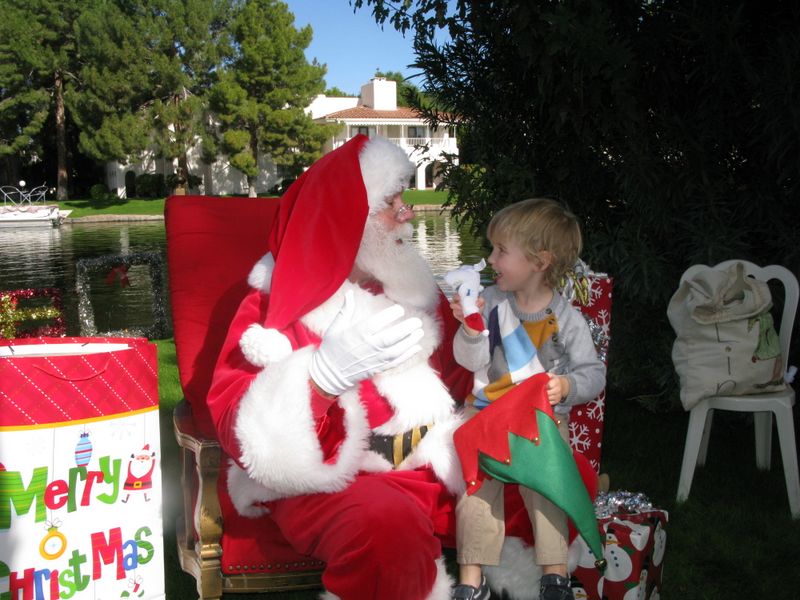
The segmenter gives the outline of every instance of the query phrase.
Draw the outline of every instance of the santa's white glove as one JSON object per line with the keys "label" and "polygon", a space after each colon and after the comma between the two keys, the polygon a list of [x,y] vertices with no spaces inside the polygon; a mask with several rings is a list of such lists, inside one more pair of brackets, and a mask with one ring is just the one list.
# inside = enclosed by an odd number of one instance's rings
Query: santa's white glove
{"label": "santa's white glove", "polygon": [[424,335],[421,319],[414,317],[401,320],[405,311],[401,306],[396,304],[368,318],[354,323],[354,300],[352,291],[348,291],[341,309],[323,336],[320,346],[312,356],[309,374],[315,384],[327,393],[338,396],[362,380],[400,364],[421,350],[418,343]]}

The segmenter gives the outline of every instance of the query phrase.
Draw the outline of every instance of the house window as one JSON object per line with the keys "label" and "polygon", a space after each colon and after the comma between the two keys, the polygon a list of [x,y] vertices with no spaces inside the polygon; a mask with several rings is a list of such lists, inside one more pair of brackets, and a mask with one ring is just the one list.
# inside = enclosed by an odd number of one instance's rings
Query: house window
{"label": "house window", "polygon": [[369,127],[365,126],[358,126],[352,128],[352,135],[354,136],[360,134],[362,134],[368,137],[369,137]]}
{"label": "house window", "polygon": [[408,130],[407,137],[412,138],[423,138],[427,137],[426,127],[422,126],[408,126]]}

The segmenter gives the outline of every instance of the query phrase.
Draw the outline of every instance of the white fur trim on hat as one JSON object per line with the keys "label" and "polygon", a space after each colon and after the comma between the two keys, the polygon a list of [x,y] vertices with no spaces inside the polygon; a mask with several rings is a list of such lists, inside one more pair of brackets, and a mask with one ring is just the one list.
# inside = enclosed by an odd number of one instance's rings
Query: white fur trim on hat
{"label": "white fur trim on hat", "polygon": [[359,159],[363,181],[366,189],[369,206],[371,210],[378,210],[385,207],[384,200],[407,188],[411,177],[415,170],[414,164],[410,161],[405,151],[385,138],[381,137],[375,137],[367,141],[361,151]]}
{"label": "white fur trim on hat", "polygon": [[254,366],[263,367],[287,357],[292,351],[291,343],[287,337],[275,329],[267,329],[257,324],[251,324],[242,335],[239,341],[240,348],[247,361]]}
{"label": "white fur trim on hat", "polygon": [[248,276],[248,284],[252,287],[260,290],[265,293],[269,293],[271,288],[271,279],[275,264],[274,258],[271,253],[267,253],[255,264]]}

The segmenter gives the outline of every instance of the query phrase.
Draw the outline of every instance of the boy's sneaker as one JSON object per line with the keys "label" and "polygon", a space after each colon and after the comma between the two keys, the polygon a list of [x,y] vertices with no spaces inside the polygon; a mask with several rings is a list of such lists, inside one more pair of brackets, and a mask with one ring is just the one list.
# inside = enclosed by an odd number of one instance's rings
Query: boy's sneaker
{"label": "boy's sneaker", "polygon": [[556,574],[547,574],[542,576],[540,584],[540,600],[574,600],[574,595],[570,583],[570,579]]}
{"label": "boy's sneaker", "polygon": [[491,596],[489,588],[487,584],[485,576],[482,575],[480,588],[465,584],[458,584],[453,588],[451,598],[453,600],[489,600]]}

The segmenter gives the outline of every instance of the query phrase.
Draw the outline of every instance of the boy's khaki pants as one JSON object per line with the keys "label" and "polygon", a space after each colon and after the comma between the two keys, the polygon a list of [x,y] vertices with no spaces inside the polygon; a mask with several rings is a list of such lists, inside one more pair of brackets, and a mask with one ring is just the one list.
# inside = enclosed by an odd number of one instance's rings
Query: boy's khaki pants
{"label": "boy's khaki pants", "polygon": [[[457,529],[456,533],[457,551],[457,562],[461,564],[498,565],[505,535],[503,483],[488,478],[483,481],[481,488],[471,496],[462,495],[456,506]],[[537,565],[553,565],[566,564],[568,555],[568,536],[567,517],[563,511],[541,495],[520,485],[519,490],[531,521],[535,540],[534,548]],[[563,439],[568,442],[568,432],[567,417],[558,415],[558,429]]]}

